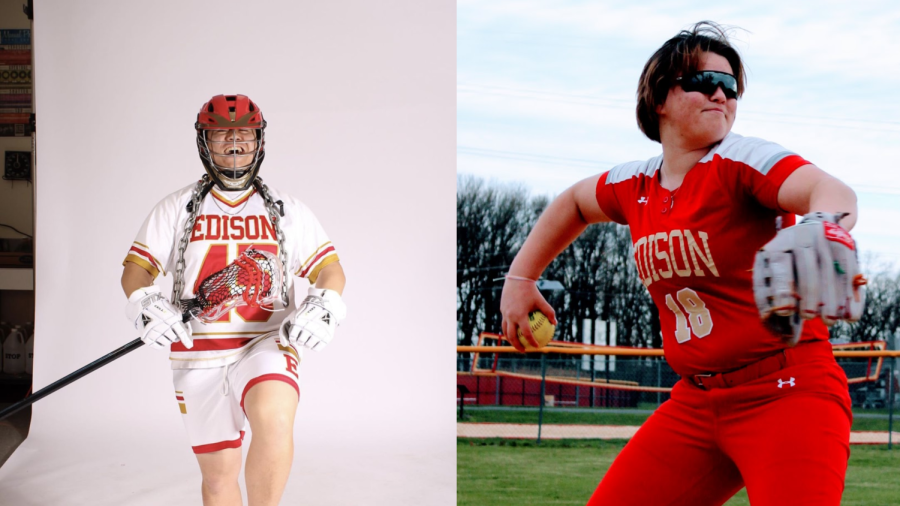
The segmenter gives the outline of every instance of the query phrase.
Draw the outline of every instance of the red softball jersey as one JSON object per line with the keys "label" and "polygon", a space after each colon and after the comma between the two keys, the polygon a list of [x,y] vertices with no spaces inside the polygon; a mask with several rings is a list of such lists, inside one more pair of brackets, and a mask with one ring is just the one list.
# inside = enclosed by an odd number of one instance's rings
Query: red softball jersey
{"label": "red softball jersey", "polygon": [[[777,193],[782,183],[793,171],[810,162],[778,145],[764,140],[730,133],[687,173],[680,187],[671,192],[660,185],[659,174],[663,155],[648,160],[622,164],[601,175],[596,191],[597,202],[609,218],[630,228],[637,271],[659,310],[666,359],[674,371],[682,375],[723,372],[742,367],[787,347],[780,338],[765,327],[759,316],[752,291],[752,268],[756,252],[776,235],[776,218],[780,216],[785,227],[794,224],[794,216],[777,206]],[[828,340],[828,331],[820,319],[805,321],[801,340]]]}

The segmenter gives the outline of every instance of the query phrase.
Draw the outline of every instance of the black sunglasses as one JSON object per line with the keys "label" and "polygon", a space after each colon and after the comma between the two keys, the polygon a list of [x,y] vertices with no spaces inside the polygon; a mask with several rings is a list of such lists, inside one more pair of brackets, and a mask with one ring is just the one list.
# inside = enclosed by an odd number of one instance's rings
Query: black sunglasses
{"label": "black sunglasses", "polygon": [[675,79],[685,92],[700,92],[711,97],[720,86],[727,99],[736,99],[738,92],[737,80],[733,75],[722,72],[712,71],[701,71],[686,76],[678,77]]}

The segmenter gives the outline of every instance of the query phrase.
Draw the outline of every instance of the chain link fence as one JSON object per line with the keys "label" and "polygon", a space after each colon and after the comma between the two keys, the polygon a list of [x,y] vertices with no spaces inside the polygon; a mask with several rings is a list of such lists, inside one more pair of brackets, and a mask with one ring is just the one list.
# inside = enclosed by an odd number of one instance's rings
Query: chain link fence
{"label": "chain link fence", "polygon": [[[550,438],[628,439],[660,404],[669,399],[669,390],[680,378],[661,357],[627,357],[596,354],[572,355],[497,353],[459,353],[457,357],[457,399],[458,437],[479,438],[533,439]],[[898,435],[892,433],[894,408],[900,400],[900,383],[894,369],[894,358],[837,358],[848,377],[850,398],[853,402],[855,442],[887,443],[891,445]]]}

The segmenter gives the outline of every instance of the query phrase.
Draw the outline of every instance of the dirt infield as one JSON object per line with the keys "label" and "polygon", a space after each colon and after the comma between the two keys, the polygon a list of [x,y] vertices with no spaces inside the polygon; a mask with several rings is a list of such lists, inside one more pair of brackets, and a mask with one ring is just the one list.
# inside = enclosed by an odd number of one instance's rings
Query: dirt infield
{"label": "dirt infield", "polygon": [[[542,424],[541,429],[541,439],[630,439],[640,426],[586,425],[570,425]],[[457,437],[474,438],[536,439],[538,435],[538,424],[482,423],[457,423]],[[852,431],[850,437],[850,444],[888,444],[888,432],[874,432]],[[900,432],[894,431],[892,435],[892,442],[900,444]]]}

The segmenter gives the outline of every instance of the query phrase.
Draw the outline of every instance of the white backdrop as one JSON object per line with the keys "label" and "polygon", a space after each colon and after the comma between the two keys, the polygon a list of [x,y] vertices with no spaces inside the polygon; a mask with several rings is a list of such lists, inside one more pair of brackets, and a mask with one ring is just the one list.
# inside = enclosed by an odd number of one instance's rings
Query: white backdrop
{"label": "white backdrop", "polygon": [[[143,219],[159,199],[203,175],[194,140],[193,122],[201,105],[214,94],[246,93],[261,107],[267,120],[267,156],[260,172],[267,184],[299,197],[315,212],[339,250],[348,281],[345,296],[350,314],[327,351],[307,353],[302,364],[302,393],[295,433],[295,462],[283,504],[347,505],[455,504],[454,338],[455,192],[455,3],[449,0],[370,2],[363,0],[238,2],[233,0],[145,2],[42,0],[35,5],[35,70],[38,123],[36,240],[37,246],[35,389],[39,388],[135,338],[123,315],[125,299],[119,284],[122,261]],[[142,348],[35,404],[30,436],[0,470],[0,503],[21,505],[200,504],[200,474],[174,402],[167,354]]]}

